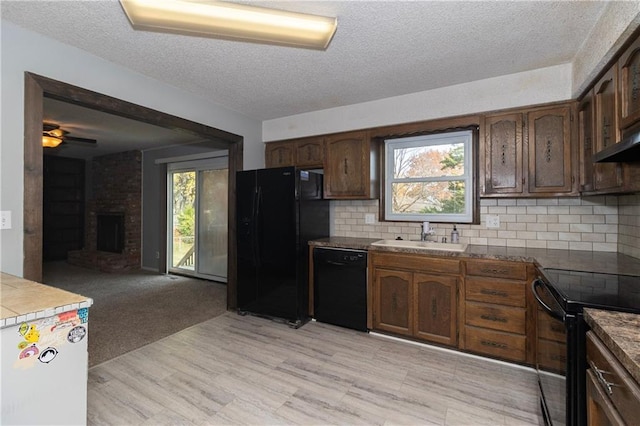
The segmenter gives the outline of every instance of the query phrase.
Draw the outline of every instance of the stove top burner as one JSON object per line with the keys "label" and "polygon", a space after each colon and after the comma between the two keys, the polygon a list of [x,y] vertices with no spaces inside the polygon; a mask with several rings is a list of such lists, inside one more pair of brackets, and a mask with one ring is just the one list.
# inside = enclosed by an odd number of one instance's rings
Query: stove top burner
{"label": "stove top burner", "polygon": [[610,310],[618,310],[622,311],[640,313],[640,276],[634,276],[598,273],[555,269],[544,269],[543,273],[557,294],[557,298],[566,310],[572,312],[581,311],[583,307],[589,307]]}

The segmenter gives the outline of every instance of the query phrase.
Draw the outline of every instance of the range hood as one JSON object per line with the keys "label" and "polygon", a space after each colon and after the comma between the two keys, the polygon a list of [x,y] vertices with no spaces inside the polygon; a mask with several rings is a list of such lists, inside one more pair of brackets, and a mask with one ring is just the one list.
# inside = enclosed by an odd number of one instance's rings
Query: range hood
{"label": "range hood", "polygon": [[628,137],[615,144],[612,145],[593,155],[593,162],[635,162],[640,161],[640,131],[632,134]]}

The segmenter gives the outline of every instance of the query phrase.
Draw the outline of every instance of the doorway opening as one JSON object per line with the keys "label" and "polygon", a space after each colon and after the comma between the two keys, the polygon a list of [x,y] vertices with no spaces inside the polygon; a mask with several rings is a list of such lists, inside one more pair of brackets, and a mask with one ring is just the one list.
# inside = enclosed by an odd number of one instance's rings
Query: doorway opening
{"label": "doorway opening", "polygon": [[168,207],[167,218],[168,238],[167,256],[169,272],[173,272],[227,283],[228,233],[228,175],[227,156],[209,159],[168,164],[167,169]]}
{"label": "doorway opening", "polygon": [[[242,169],[243,147],[243,137],[175,116],[45,77],[25,72],[24,159],[24,189],[23,218],[24,228],[23,243],[24,247],[23,268],[23,278],[42,282],[43,254],[43,156],[42,148],[43,110],[44,98],[51,98],[170,129],[179,129],[211,141],[219,148],[228,150],[228,218],[230,232],[235,232],[235,171]],[[228,256],[227,301],[227,309],[235,309],[237,304],[236,285],[236,259],[235,238],[229,238]],[[160,256],[164,257],[167,242],[162,240]],[[161,235],[165,237],[166,220],[163,216]],[[161,216],[165,215],[166,210],[163,205],[158,211]],[[166,265],[165,259],[161,259],[160,265]]]}

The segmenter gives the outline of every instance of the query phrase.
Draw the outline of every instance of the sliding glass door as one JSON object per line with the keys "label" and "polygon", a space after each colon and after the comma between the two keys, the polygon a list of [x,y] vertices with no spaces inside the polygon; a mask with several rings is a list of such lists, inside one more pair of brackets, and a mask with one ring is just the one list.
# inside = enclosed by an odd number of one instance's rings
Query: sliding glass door
{"label": "sliding glass door", "polygon": [[169,243],[168,250],[169,271],[223,282],[227,281],[228,199],[228,180],[227,157],[168,164],[169,209],[168,216]]}

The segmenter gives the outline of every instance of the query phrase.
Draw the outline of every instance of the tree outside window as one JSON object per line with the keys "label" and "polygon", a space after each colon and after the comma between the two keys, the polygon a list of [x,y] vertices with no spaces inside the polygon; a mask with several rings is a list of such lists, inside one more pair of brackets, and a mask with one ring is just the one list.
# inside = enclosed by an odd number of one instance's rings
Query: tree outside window
{"label": "tree outside window", "polygon": [[472,144],[473,136],[471,130],[386,140],[385,141],[386,174],[385,191],[385,220],[397,220],[469,223],[473,221],[473,148]]}

